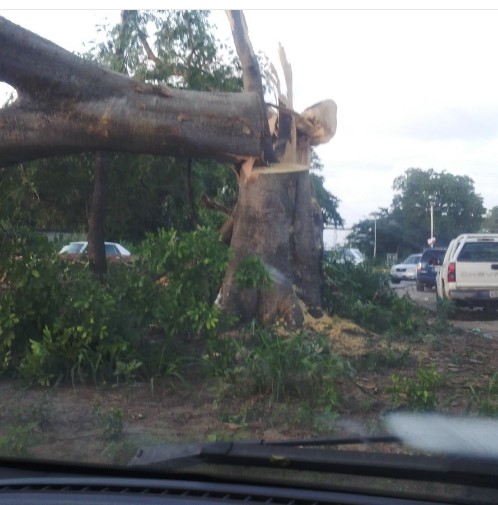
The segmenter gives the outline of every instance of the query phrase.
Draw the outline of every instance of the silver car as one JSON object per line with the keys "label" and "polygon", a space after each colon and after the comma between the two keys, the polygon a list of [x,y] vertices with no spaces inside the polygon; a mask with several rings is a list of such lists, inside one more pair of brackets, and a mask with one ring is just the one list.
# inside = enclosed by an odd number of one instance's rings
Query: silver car
{"label": "silver car", "polygon": [[[78,242],[71,242],[63,247],[58,253],[67,259],[79,259],[87,254],[88,250],[88,241],[80,241]],[[107,259],[112,261],[117,260],[127,260],[131,259],[131,252],[121,245],[122,244],[111,242],[105,242],[105,250]]]}
{"label": "silver car", "polygon": [[417,265],[421,258],[422,254],[410,254],[402,263],[392,266],[390,273],[390,279],[392,283],[397,284],[404,280],[416,280],[417,269]]}

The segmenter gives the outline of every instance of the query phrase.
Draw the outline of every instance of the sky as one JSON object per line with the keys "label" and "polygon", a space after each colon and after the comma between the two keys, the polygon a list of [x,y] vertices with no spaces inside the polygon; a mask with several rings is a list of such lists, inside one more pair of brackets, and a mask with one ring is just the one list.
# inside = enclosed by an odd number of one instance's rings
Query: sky
{"label": "sky", "polygon": [[[326,3],[335,8],[300,10],[267,10],[245,9],[250,38],[256,51],[263,51],[278,65],[277,49],[279,41],[284,47],[293,72],[294,108],[299,112],[321,100],[332,98],[338,105],[337,132],[330,142],[316,149],[323,163],[326,188],[340,199],[339,211],[349,227],[381,207],[389,207],[393,198],[392,185],[394,179],[412,167],[469,176],[474,180],[476,192],[482,196],[487,210],[498,205],[498,66],[496,62],[498,47],[498,10],[491,9],[492,3],[486,0],[460,1],[449,3],[418,1],[415,8],[395,8],[400,2],[384,1],[360,2],[349,0]],[[89,42],[99,37],[95,25],[119,20],[119,10],[98,10],[91,3],[87,10],[0,10],[0,15],[35,32],[72,51],[84,51]],[[216,11],[213,16],[220,38],[230,40],[228,21],[222,11]],[[118,2],[121,8],[137,8],[137,6]],[[226,7],[207,2],[215,8]],[[431,218],[427,212],[427,227]]]}

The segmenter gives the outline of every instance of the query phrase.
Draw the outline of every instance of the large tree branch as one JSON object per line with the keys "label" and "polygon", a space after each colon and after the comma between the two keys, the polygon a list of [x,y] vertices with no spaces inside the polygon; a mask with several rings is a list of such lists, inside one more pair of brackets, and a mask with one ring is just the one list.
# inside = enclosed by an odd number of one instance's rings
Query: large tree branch
{"label": "large tree branch", "polygon": [[292,69],[290,64],[287,59],[284,47],[280,43],[278,49],[280,61],[284,74],[285,81],[286,85],[286,97],[285,102],[286,106],[292,109],[293,107],[293,86]]}
{"label": "large tree branch", "polygon": [[[243,73],[243,83],[245,92],[256,92],[262,105],[264,104],[264,96],[261,71],[248,34],[248,30],[243,11],[227,11],[227,15],[230,22],[233,37],[237,53],[241,62]],[[264,161],[269,162],[276,162],[277,160],[273,149],[268,120],[265,109],[263,107],[264,119],[264,136],[262,140],[264,152]]]}
{"label": "large tree branch", "polygon": [[263,104],[256,93],[216,93],[176,90],[164,86],[141,83],[76,56],[48,41],[0,17],[0,80],[11,84],[18,91],[18,99],[12,105],[0,110],[0,166],[37,158],[88,151],[117,151],[234,160],[254,156],[262,156],[262,144],[265,127]]}
{"label": "large tree branch", "polygon": [[202,201],[204,205],[207,209],[214,210],[221,212],[227,215],[227,216],[231,216],[233,213],[234,208],[229,208],[222,204],[210,198],[205,194],[202,197]]}

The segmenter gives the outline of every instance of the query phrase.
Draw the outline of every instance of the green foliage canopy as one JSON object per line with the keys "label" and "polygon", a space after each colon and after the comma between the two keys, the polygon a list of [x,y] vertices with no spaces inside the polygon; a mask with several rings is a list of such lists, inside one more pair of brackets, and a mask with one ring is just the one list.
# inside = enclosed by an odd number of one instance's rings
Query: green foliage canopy
{"label": "green foliage canopy", "polygon": [[317,201],[322,211],[322,214],[324,225],[330,225],[336,227],[344,227],[344,220],[338,210],[340,200],[326,189],[324,185],[325,181],[324,177],[320,173],[323,169],[323,163],[315,150],[312,150],[311,167],[311,180]]}
{"label": "green foliage canopy", "polygon": [[498,206],[494,206],[491,210],[489,210],[484,219],[482,223],[482,231],[489,233],[498,233]]}

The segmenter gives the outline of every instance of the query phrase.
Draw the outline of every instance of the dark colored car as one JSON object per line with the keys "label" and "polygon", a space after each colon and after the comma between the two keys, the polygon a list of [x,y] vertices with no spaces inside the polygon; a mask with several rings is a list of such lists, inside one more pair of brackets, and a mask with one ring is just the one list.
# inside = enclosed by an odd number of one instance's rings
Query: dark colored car
{"label": "dark colored car", "polygon": [[416,283],[416,287],[417,291],[424,291],[425,288],[432,288],[436,286],[436,276],[438,270],[442,264],[446,252],[446,248],[431,248],[424,251],[420,260],[417,266]]}

